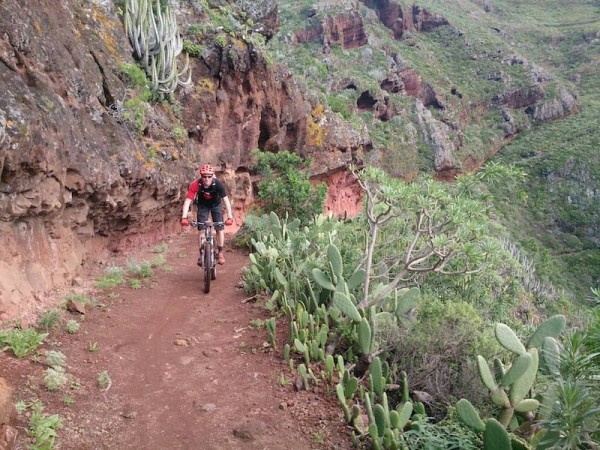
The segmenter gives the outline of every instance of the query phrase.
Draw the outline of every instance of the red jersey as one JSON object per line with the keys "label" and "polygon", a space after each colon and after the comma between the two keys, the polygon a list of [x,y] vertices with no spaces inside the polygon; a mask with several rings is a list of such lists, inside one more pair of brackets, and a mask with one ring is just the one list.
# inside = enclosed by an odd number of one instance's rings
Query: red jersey
{"label": "red jersey", "polygon": [[194,180],[189,186],[186,198],[191,199],[196,201],[198,205],[209,207],[217,206],[221,203],[221,199],[227,195],[224,188],[223,184],[218,181],[214,176],[211,183],[208,187],[205,187],[199,179]]}

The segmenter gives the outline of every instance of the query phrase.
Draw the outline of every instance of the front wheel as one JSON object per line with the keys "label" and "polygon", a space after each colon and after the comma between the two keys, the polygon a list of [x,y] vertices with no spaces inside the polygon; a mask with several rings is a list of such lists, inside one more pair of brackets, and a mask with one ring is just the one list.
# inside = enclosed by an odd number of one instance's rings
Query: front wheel
{"label": "front wheel", "polygon": [[210,269],[210,279],[212,280],[216,280],[217,278],[217,266],[218,265],[214,264],[213,265]]}
{"label": "front wheel", "polygon": [[204,280],[204,293],[210,293],[211,269],[211,252],[210,243],[206,242],[203,247],[203,258]]}

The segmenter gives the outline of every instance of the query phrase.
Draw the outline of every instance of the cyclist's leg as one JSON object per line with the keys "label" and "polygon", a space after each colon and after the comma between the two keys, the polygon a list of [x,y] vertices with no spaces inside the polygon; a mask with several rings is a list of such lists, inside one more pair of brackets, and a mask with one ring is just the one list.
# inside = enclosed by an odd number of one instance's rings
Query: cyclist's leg
{"label": "cyclist's leg", "polygon": [[222,205],[220,204],[211,208],[211,214],[212,218],[215,223],[214,227],[216,232],[217,247],[218,253],[218,260],[219,264],[225,264],[225,259],[223,250],[224,244],[224,233],[223,214]]}

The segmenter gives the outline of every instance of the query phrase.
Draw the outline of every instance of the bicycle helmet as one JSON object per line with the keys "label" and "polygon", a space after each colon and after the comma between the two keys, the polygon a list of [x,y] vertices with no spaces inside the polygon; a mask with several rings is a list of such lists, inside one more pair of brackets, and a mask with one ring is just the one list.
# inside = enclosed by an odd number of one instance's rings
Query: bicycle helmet
{"label": "bicycle helmet", "polygon": [[215,172],[213,166],[209,164],[203,164],[199,167],[199,171],[201,175],[214,175]]}

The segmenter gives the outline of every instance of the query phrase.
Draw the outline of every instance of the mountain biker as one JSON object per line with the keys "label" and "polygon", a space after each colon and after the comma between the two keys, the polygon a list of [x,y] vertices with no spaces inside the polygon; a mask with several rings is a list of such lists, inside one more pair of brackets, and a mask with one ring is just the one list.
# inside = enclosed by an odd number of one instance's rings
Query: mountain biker
{"label": "mountain biker", "polygon": [[[208,164],[201,164],[198,170],[200,178],[193,181],[189,186],[183,206],[181,225],[185,226],[189,225],[188,218],[190,207],[195,198],[197,202],[197,220],[200,224],[200,231],[204,229],[203,225],[206,221],[210,212],[216,233],[217,238],[218,264],[225,264],[225,258],[223,250],[224,244],[224,233],[222,202],[224,203],[227,211],[227,219],[224,224],[228,226],[233,224],[231,204],[226,193],[224,185],[215,177],[215,171],[212,165]],[[202,247],[203,233],[201,231],[199,240],[200,248]],[[202,264],[201,258],[198,258],[198,265]]]}

